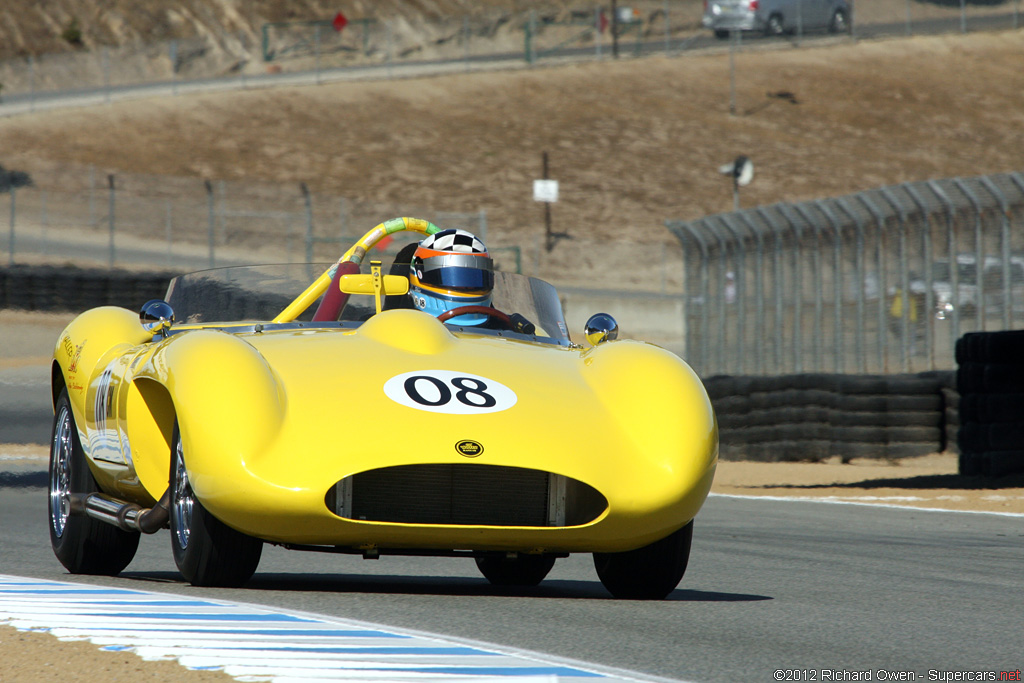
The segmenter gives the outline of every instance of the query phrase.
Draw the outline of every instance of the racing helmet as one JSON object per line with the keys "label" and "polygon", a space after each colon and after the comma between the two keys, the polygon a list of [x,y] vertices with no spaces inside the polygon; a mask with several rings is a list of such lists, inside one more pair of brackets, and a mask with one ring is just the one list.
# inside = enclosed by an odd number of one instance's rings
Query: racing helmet
{"label": "racing helmet", "polygon": [[[455,229],[446,229],[424,238],[419,244],[413,255],[410,265],[410,294],[415,307],[435,316],[462,306],[475,305],[490,306],[494,281],[492,261],[482,241],[467,231]],[[451,322],[465,326],[480,325],[487,321],[488,316],[480,314],[466,314],[452,318]]]}

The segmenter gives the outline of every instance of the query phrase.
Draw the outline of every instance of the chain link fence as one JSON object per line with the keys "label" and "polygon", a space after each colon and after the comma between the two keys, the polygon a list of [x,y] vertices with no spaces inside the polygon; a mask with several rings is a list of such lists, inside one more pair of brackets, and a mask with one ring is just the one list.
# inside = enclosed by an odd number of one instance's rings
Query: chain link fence
{"label": "chain link fence", "polygon": [[[535,9],[516,11],[481,11],[461,17],[429,18],[424,16],[350,17],[342,31],[334,30],[330,16],[315,20],[259,24],[240,31],[212,31],[207,35],[129,46],[104,46],[58,54],[31,55],[0,61],[0,102],[29,104],[61,94],[92,94],[107,101],[121,89],[147,86],[201,88],[216,82],[235,81],[241,86],[273,83],[275,78],[289,74],[341,75],[356,76],[373,69],[425,65],[440,70],[490,68],[501,63],[532,64],[559,59],[582,60],[661,53],[672,54],[724,45],[710,30],[700,27],[705,4],[697,0],[624,0],[616,5],[584,4],[570,8],[535,3]],[[1021,0],[856,0],[850,34],[855,38],[1016,29],[1022,27]],[[782,40],[797,47],[827,36],[823,31],[804,30],[799,24],[793,33],[771,38],[756,34],[744,37],[743,46],[759,46]]]}
{"label": "chain link fence", "polygon": [[909,183],[839,197],[795,204],[783,203],[688,221],[668,221],[666,225],[684,247],[685,294],[685,356],[701,374],[773,375],[808,372],[861,373],[902,373],[954,368],[955,342],[967,331],[1012,329],[1024,322],[1024,173]]}

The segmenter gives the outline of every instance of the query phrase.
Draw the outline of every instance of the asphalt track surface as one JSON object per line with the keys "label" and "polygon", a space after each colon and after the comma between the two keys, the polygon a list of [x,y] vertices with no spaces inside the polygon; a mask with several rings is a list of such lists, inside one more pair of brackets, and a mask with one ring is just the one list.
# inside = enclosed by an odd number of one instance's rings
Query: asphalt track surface
{"label": "asphalt track surface", "polygon": [[935,680],[928,672],[1013,672],[1024,664],[1020,625],[1024,607],[1024,520],[1019,516],[954,513],[848,505],[711,497],[697,519],[690,567],[679,588],[663,602],[637,602],[612,600],[597,580],[589,556],[577,555],[558,562],[549,578],[535,589],[512,591],[490,587],[469,560],[384,557],[373,562],[350,556],[294,552],[268,546],[256,576],[242,589],[198,589],[183,583],[175,570],[166,532],[143,538],[138,556],[119,578],[69,577],[50,552],[46,521],[46,493],[39,476],[21,473],[7,477],[0,493],[0,573],[181,594],[280,607],[475,640],[660,676],[695,681],[777,680],[776,669],[796,671],[802,680],[839,680],[831,672],[871,671],[876,681],[886,672],[912,671],[919,680]]}

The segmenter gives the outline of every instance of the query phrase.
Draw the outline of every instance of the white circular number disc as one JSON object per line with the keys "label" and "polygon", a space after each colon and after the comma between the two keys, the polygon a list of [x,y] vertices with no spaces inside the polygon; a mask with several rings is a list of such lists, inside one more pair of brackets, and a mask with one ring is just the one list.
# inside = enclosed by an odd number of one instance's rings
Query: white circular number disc
{"label": "white circular number disc", "polygon": [[384,393],[392,400],[407,407],[431,412],[453,414],[476,414],[498,412],[513,407],[517,401],[517,395],[510,389],[497,381],[463,372],[443,370],[423,370],[405,373],[391,378],[383,386]]}

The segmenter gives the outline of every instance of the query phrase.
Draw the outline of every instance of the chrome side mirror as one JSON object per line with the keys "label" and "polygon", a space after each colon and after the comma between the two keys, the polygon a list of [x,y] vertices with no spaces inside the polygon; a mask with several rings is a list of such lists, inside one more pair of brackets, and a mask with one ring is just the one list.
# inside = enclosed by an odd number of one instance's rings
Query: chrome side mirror
{"label": "chrome side mirror", "polygon": [[610,315],[603,313],[598,313],[591,316],[585,324],[584,333],[587,340],[592,346],[596,346],[601,343],[617,339],[619,329],[617,321]]}
{"label": "chrome side mirror", "polygon": [[173,309],[166,301],[154,299],[147,302],[141,307],[139,315],[141,324],[144,330],[154,335],[165,334],[175,320]]}

